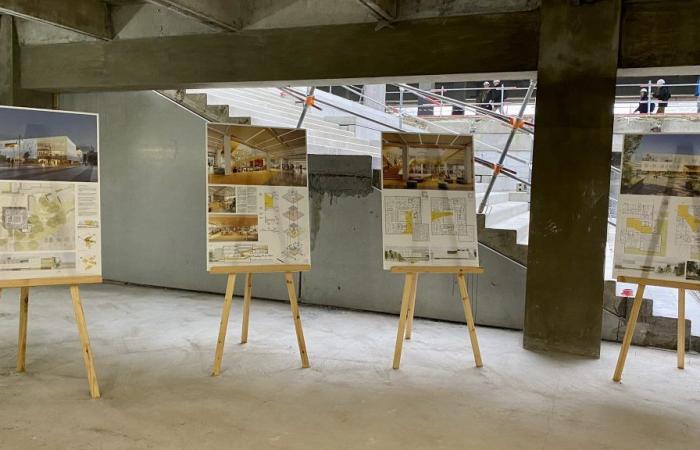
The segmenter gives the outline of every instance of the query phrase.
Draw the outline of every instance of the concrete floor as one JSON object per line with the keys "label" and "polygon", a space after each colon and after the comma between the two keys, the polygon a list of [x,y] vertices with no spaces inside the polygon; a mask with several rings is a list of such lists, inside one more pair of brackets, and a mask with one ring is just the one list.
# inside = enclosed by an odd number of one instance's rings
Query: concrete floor
{"label": "concrete floor", "polygon": [[216,295],[114,285],[83,287],[84,304],[103,398],[90,401],[67,288],[39,288],[31,292],[27,374],[14,374],[18,291],[6,289],[0,300],[0,448],[143,449],[147,448],[392,449],[695,449],[700,441],[700,355],[689,355],[685,372],[676,369],[673,352],[632,347],[621,385],[610,381],[619,346],[604,342],[601,360],[537,354],[522,349],[520,332],[478,328],[485,368],[475,369],[464,325],[416,320],[413,340],[405,344],[401,370],[390,369],[397,319],[393,316],[302,306],[302,316],[312,368],[301,370],[288,304],[254,300],[249,345],[239,345],[241,301],[235,300],[221,377],[210,377],[222,298]]}

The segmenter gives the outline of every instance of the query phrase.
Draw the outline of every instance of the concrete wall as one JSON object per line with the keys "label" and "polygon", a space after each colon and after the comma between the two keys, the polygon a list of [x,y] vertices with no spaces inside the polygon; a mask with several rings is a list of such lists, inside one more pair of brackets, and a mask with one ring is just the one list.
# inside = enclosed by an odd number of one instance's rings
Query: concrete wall
{"label": "concrete wall", "polygon": [[[206,208],[204,156],[205,130],[204,121],[175,104],[152,92],[126,93],[74,94],[61,96],[61,109],[100,113],[101,128],[100,145],[102,171],[103,273],[106,279],[143,284],[223,293],[225,277],[206,274]],[[302,276],[301,283],[302,302],[392,313],[398,312],[402,286],[401,276],[384,272],[381,265],[381,195],[372,185],[371,157],[361,156],[338,156],[312,155],[309,163],[312,218],[312,271]],[[469,281],[477,323],[521,329],[525,286],[525,268],[481,246],[481,259],[487,273]],[[452,276],[432,275],[420,278],[416,312],[417,316],[464,322],[464,316],[455,281]],[[259,275],[254,278],[254,297],[287,299],[281,275]],[[242,280],[236,293],[241,294]]]}
{"label": "concrete wall", "polygon": [[[225,290],[225,277],[209,275],[206,270],[206,173],[203,149],[205,144],[205,121],[152,91],[128,93],[77,94],[60,96],[61,109],[100,113],[100,141],[103,273],[106,279],[142,284],[221,293]],[[256,294],[272,298],[283,298],[286,292],[281,279],[276,283],[267,283],[269,276],[260,276],[255,289]]]}

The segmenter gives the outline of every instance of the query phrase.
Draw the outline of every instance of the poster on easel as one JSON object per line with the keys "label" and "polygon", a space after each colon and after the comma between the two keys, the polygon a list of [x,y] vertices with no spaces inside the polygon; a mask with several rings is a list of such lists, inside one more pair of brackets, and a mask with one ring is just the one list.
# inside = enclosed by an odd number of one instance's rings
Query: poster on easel
{"label": "poster on easel", "polygon": [[94,114],[0,106],[0,280],[18,280],[44,278],[87,276],[99,276],[101,271],[100,198],[98,116]]}
{"label": "poster on easel", "polygon": [[310,229],[306,130],[243,125],[209,124],[207,128],[207,269],[231,266],[310,264]]}
{"label": "poster on easel", "polygon": [[618,202],[613,275],[617,277],[629,277],[700,284],[700,135],[690,134],[629,134],[624,136],[621,189]]}
{"label": "poster on easel", "polygon": [[473,154],[473,141],[470,135],[445,135],[437,134],[385,132],[382,136],[382,208],[383,264],[386,270],[399,266],[460,266],[475,267],[479,266]]}

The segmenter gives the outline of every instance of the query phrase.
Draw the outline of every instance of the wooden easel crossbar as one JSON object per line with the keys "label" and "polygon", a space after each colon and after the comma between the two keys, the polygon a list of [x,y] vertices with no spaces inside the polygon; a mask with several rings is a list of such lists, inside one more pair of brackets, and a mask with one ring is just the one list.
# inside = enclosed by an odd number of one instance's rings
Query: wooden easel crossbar
{"label": "wooden easel crossbar", "polygon": [[248,327],[250,308],[252,297],[253,273],[283,273],[288,294],[301,359],[303,368],[309,368],[309,363],[300,316],[300,314],[293,276],[294,273],[310,271],[311,265],[249,265],[247,266],[222,266],[212,268],[209,272],[213,274],[227,274],[228,278],[215,355],[212,376],[216,376],[220,374],[224,348],[236,279],[236,274],[245,273],[245,282],[241,337],[241,344],[247,343],[248,337]]}
{"label": "wooden easel crossbar", "polygon": [[483,273],[483,268],[479,267],[437,266],[395,266],[390,269],[391,272],[405,274],[404,286],[398,327],[393,362],[393,369],[399,369],[404,339],[411,339],[416,298],[418,275],[429,273],[450,273],[456,275],[459,287],[474,358],[477,367],[483,366],[467,286],[466,274]]}
{"label": "wooden easel crossbar", "polygon": [[662,280],[622,276],[617,277],[618,282],[637,284],[638,286],[622,343],[617,363],[613,377],[614,381],[619,382],[621,379],[628,352],[632,341],[636,324],[642,304],[644,292],[646,286],[653,286],[673,288],[678,289],[678,308],[677,331],[677,367],[684,370],[686,341],[685,338],[686,333],[685,320],[685,290],[696,290],[700,289],[700,284],[670,280]]}
{"label": "wooden easel crossbar", "polygon": [[65,285],[69,286],[73,309],[82,347],[82,353],[87,374],[90,396],[94,399],[100,398],[100,394],[87,327],[80,295],[80,284],[95,284],[102,283],[102,276],[76,276],[74,277],[59,277],[26,279],[4,280],[0,281],[0,291],[5,288],[20,288],[20,301],[18,343],[18,348],[16,366],[16,371],[21,373],[26,371],[26,355],[29,307],[29,291],[30,287]]}

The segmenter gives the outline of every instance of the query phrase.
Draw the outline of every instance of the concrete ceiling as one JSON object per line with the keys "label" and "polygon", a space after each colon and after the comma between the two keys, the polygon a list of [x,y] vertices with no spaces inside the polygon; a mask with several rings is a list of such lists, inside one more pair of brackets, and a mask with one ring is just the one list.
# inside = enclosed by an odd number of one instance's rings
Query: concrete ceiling
{"label": "concrete ceiling", "polygon": [[[61,11],[56,11],[54,5],[39,6],[42,2],[19,0],[0,0],[0,11],[19,17],[18,32],[21,45],[37,45],[98,40],[113,40],[271,29],[366,23],[377,23],[376,30],[407,20],[477,14],[528,11],[539,8],[540,0],[238,0],[234,1],[226,0],[69,0],[61,2],[66,7]],[[85,11],[81,17],[76,11]],[[100,10],[106,11],[106,18]]]}

